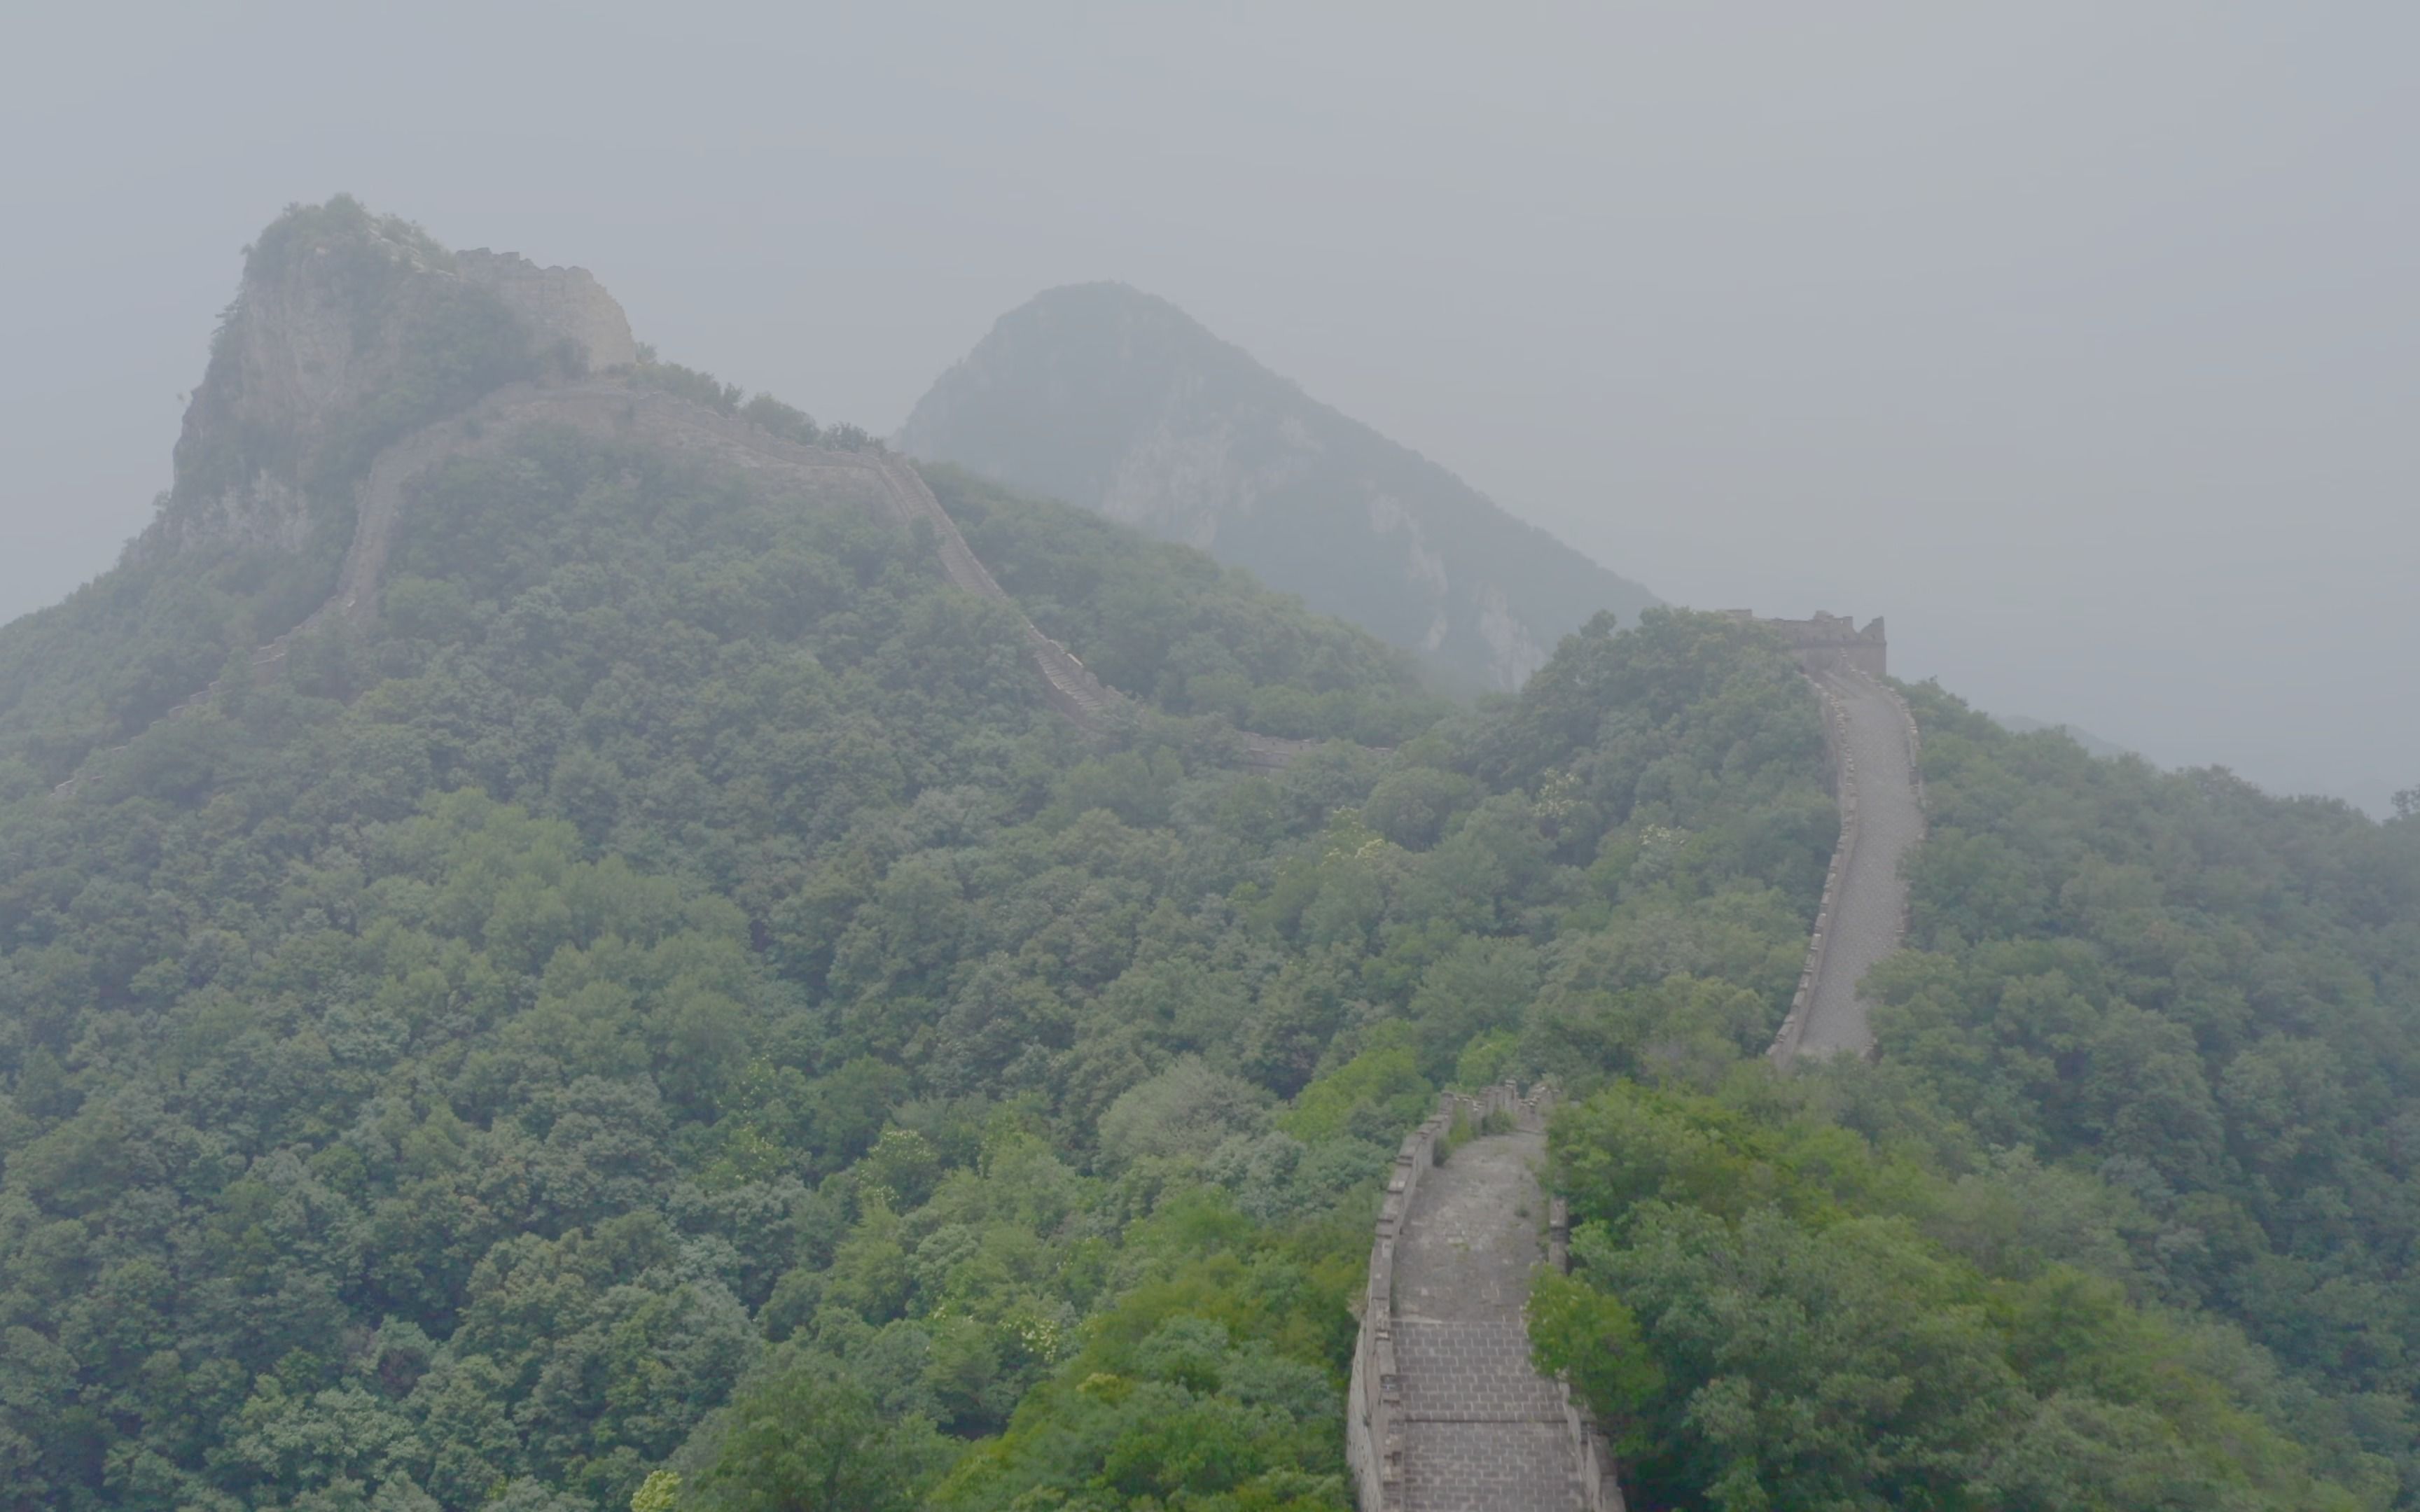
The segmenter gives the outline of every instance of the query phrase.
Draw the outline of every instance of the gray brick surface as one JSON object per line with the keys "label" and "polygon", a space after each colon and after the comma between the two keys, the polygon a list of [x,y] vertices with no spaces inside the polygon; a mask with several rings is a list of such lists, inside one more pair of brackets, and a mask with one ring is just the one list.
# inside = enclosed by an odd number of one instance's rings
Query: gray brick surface
{"label": "gray brick surface", "polygon": [[1543,1156],[1543,1136],[1519,1133],[1473,1140],[1453,1153],[1447,1165],[1422,1174],[1399,1250],[1395,1281],[1397,1363],[1401,1379],[1406,1512],[1571,1512],[1577,1504],[1575,1469],[1557,1388],[1532,1367],[1522,1313],[1532,1273],[1543,1257],[1540,1230],[1546,1209],[1533,1169]]}
{"label": "gray brick surface", "polygon": [[1898,703],[1878,686],[1859,676],[1827,672],[1822,680],[1847,715],[1847,747],[1856,764],[1860,835],[1841,886],[1821,970],[1813,988],[1799,1045],[1801,1052],[1865,1054],[1873,1044],[1867,1006],[1855,989],[1868,971],[1900,946],[1907,905],[1906,887],[1900,871],[1903,856],[1923,836],[1923,820],[1914,783],[1904,717]]}
{"label": "gray brick surface", "polygon": [[1565,1430],[1559,1422],[1531,1422],[1505,1424],[1421,1423],[1407,1438],[1404,1465],[1405,1499],[1412,1512],[1573,1512],[1578,1504],[1572,1481]]}

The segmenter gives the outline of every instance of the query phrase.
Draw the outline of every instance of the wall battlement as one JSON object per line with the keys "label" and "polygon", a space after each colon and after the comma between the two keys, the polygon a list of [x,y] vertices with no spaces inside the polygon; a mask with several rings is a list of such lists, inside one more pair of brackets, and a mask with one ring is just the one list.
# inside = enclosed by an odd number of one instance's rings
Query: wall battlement
{"label": "wall battlement", "polygon": [[540,266],[515,254],[480,248],[456,254],[457,276],[494,295],[512,313],[529,325],[541,345],[566,340],[577,347],[589,368],[598,371],[630,365],[637,361],[636,346],[625,311],[585,268]]}
{"label": "wall battlement", "polygon": [[1734,619],[1765,626],[1778,632],[1808,673],[1839,671],[1861,672],[1878,679],[1887,676],[1887,656],[1884,618],[1877,616],[1860,631],[1852,616],[1834,615],[1820,610],[1805,620],[1763,618],[1745,609],[1724,611]]}

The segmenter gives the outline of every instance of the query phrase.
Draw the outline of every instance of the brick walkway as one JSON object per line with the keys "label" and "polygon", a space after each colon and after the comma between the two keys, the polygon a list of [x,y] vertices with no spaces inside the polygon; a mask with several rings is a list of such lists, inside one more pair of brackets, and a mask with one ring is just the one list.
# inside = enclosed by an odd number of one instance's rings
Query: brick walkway
{"label": "brick walkway", "polygon": [[1903,856],[1923,837],[1923,819],[1914,785],[1904,717],[1899,704],[1876,685],[1860,676],[1826,674],[1823,685],[1839,701],[1847,716],[1847,742],[1858,769],[1859,840],[1842,884],[1822,968],[1810,998],[1799,1048],[1802,1054],[1867,1053],[1874,1044],[1866,1004],[1857,995],[1857,984],[1870,968],[1900,946],[1908,894],[1900,869]]}
{"label": "brick walkway", "polygon": [[1407,1512],[1572,1512],[1577,1504],[1576,1473],[1557,1388],[1532,1369],[1522,1315],[1531,1273],[1543,1258],[1539,1236],[1546,1208],[1533,1171],[1544,1153],[1542,1134],[1512,1133],[1475,1140],[1456,1150],[1446,1165],[1422,1174],[1400,1244],[1395,1280],[1395,1336],[1404,1408],[1404,1470]]}

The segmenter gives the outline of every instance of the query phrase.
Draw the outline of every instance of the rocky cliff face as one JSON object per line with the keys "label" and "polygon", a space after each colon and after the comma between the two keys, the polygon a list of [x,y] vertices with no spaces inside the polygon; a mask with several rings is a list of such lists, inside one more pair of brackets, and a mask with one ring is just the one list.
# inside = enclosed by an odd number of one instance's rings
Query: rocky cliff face
{"label": "rocky cliff face", "polygon": [[226,546],[300,549],[319,526],[342,526],[352,485],[379,446],[509,381],[631,363],[637,353],[624,312],[583,269],[537,267],[509,253],[450,253],[406,222],[376,217],[341,196],[328,205],[289,209],[249,252],[242,283],[216,337],[207,373],[189,404],[176,453],[173,492],[136,553]]}
{"label": "rocky cliff face", "polygon": [[[225,689],[278,675],[296,643],[320,629],[369,626],[380,611],[390,549],[420,480],[436,466],[497,451],[532,425],[644,446],[740,477],[772,481],[796,499],[867,510],[931,541],[947,579],[962,591],[1010,604],[1049,704],[1094,736],[1130,727],[1134,706],[1017,609],[912,466],[847,425],[824,433],[844,442],[821,446],[811,420],[765,394],[744,408],[710,376],[640,363],[623,311],[582,269],[540,269],[508,253],[447,253],[405,222],[374,220],[349,199],[288,211],[249,253],[240,292],[214,341],[209,368],[189,409],[176,455],[177,486],[157,522],[135,545],[136,566],[243,605],[211,625],[217,640],[187,635],[155,651],[145,688],[118,700],[107,725],[129,739],[83,752],[52,792],[65,799],[81,792],[93,760],[105,761],[147,729],[210,710]],[[1235,731],[1233,753],[1257,770],[1279,771],[1323,742]],[[294,611],[234,670],[229,641],[282,603]],[[189,564],[167,560],[176,551],[240,548]],[[123,594],[140,612],[176,596]],[[305,613],[292,600],[316,587],[327,595]],[[73,678],[42,676],[48,695]]]}
{"label": "rocky cliff face", "polygon": [[1566,634],[1604,609],[1630,621],[1655,597],[1503,511],[1450,472],[1308,396],[1165,301],[1115,284],[1054,289],[1011,314],[920,402],[899,437],[917,457],[956,463],[1024,490],[1064,499],[1249,567],[1264,580],[1418,653],[1459,681],[1504,689],[1519,686]]}

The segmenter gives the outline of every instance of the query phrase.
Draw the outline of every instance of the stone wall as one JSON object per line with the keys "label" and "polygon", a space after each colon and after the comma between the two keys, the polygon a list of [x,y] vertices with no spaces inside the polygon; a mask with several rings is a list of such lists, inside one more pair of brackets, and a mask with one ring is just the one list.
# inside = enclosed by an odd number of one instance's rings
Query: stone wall
{"label": "stone wall", "polygon": [[[902,457],[880,452],[873,455],[896,519],[911,531],[929,530],[948,580],[964,591],[1006,602],[1009,598],[974,553],[914,467]],[[1044,677],[1047,701],[1066,717],[1096,733],[1106,733],[1132,718],[1135,713],[1125,696],[1109,687],[1063,645],[1025,618],[1022,629],[1028,654]]]}
{"label": "stone wall", "polygon": [[[1402,1411],[1404,1384],[1397,1355],[1395,1279],[1398,1244],[1406,1232],[1422,1175],[1438,1164],[1438,1150],[1459,1116],[1478,1122],[1497,1114],[1510,1114],[1518,1129],[1543,1133],[1554,1101],[1553,1088],[1544,1083],[1526,1095],[1508,1081],[1475,1095],[1444,1093],[1432,1115],[1405,1137],[1393,1163],[1377,1221],[1348,1389],[1346,1451],[1361,1512],[1402,1512],[1405,1506]],[[1580,1504],[1590,1512],[1622,1512],[1623,1504],[1609,1445],[1586,1409],[1561,1381],[1559,1389],[1575,1462],[1581,1467]],[[1567,1224],[1558,1198],[1550,1234],[1550,1261],[1567,1268]]]}
{"label": "stone wall", "polygon": [[1809,675],[1808,682],[1821,702],[1824,739],[1840,818],[1839,833],[1829,866],[1807,952],[1790,1009],[1767,1052],[1768,1057],[1784,1065],[1796,1056],[1838,910],[1839,898],[1859,834],[1856,763],[1848,748],[1845,708],[1821,682]]}
{"label": "stone wall", "polygon": [[1878,616],[1860,631],[1851,616],[1833,615],[1820,610],[1806,620],[1761,618],[1745,609],[1727,611],[1733,618],[1769,627],[1780,635],[1808,673],[1860,672],[1879,680],[1887,676],[1887,651],[1884,619]]}
{"label": "stone wall", "polygon": [[[1807,675],[1823,707],[1823,721],[1841,825],[1804,964],[1790,1010],[1766,1054],[1785,1065],[1803,1051],[1871,1053],[1872,1042],[1854,985],[1869,966],[1897,948],[1909,924],[1900,867],[1910,847],[1920,841],[1924,825],[1919,739],[1913,715],[1904,700],[1878,678],[1833,672]],[[1808,1041],[1808,1026],[1820,1000],[1827,1004],[1814,1041]],[[1852,736],[1858,737],[1877,772],[1863,771]],[[1854,1030],[1851,1042],[1839,1039],[1843,1025]],[[1847,922],[1849,945],[1837,949]]]}
{"label": "stone wall", "polygon": [[[849,451],[799,445],[743,421],[613,376],[556,384],[516,384],[498,390],[458,415],[425,427],[380,452],[357,489],[355,528],[334,594],[302,622],[256,650],[250,666],[256,679],[274,675],[297,638],[337,623],[365,625],[375,618],[389,550],[413,480],[441,460],[494,454],[530,424],[554,425],[647,446],[780,486],[811,487],[830,505],[868,509],[913,532],[927,532],[948,580],[962,590],[1016,606],[974,553],[910,462],[881,450]],[[1027,655],[1043,678],[1050,706],[1091,733],[1108,734],[1129,726],[1138,712],[1129,699],[1101,682],[1078,658],[1017,610]],[[1322,743],[1240,732],[1238,755],[1253,769],[1274,772]],[[182,717],[209,705],[223,687],[222,679],[183,701],[154,723]],[[60,798],[73,795],[88,773],[82,767],[54,790]],[[541,275],[586,274],[577,270],[535,270]]]}
{"label": "stone wall", "polygon": [[565,341],[578,348],[591,372],[632,365],[637,362],[636,346],[626,313],[587,270],[575,267],[541,267],[513,253],[497,253],[482,248],[456,253],[455,272],[466,282],[489,292],[533,330],[541,347]]}

